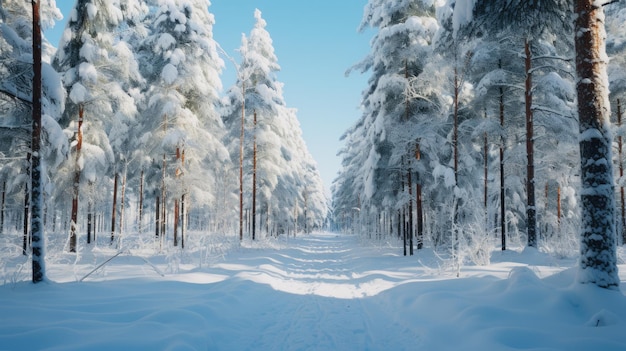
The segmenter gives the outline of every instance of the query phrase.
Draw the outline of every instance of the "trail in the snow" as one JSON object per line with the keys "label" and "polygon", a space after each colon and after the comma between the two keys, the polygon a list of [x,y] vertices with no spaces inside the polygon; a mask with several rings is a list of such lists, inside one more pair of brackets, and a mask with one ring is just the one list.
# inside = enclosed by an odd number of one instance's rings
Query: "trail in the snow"
{"label": "trail in the snow", "polygon": [[[409,349],[416,344],[417,337],[408,327],[400,325],[395,317],[399,311],[391,310],[383,311],[375,299],[368,298],[387,288],[386,280],[397,282],[398,278],[388,277],[380,271],[372,271],[369,265],[364,264],[362,248],[358,246],[357,237],[332,234],[314,234],[293,240],[287,248],[279,251],[265,252],[261,256],[251,251],[216,267],[223,270],[220,274],[229,274],[236,278],[269,286],[276,291],[267,293],[273,295],[270,302],[267,298],[241,297],[238,302],[243,310],[249,310],[250,331],[259,336],[248,341],[250,348],[265,350],[382,350],[391,347],[398,349]],[[219,348],[233,346],[227,337]]]}

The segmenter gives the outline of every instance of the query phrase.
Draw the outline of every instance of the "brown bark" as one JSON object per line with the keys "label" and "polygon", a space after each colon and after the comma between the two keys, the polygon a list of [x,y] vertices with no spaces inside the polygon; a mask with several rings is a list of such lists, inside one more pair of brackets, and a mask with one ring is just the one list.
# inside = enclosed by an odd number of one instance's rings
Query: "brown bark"
{"label": "brown bark", "polygon": [[[625,196],[624,187],[620,185],[620,200],[621,204],[620,208],[621,212],[621,228],[622,242],[626,244],[626,219]],[[623,138],[620,132],[618,139],[618,160],[619,170],[620,182],[623,181],[624,172],[623,161]],[[617,117],[618,127],[621,127],[622,123],[622,116],[621,103],[620,99],[617,99]]]}
{"label": "brown bark", "polygon": [[40,153],[41,145],[42,111],[41,107],[42,87],[41,88],[42,74],[41,70],[42,62],[42,39],[40,21],[40,13],[39,0],[32,0],[33,26],[33,60],[32,129],[31,152],[32,153],[31,166],[31,196],[32,200],[31,207],[32,266],[32,280],[34,284],[45,280],[44,236],[42,187],[43,179],[41,167],[41,157]]}
{"label": "brown bark", "polygon": [[180,209],[181,215],[181,248],[184,249],[185,245],[185,230],[187,219],[186,221],[185,204],[185,194],[183,193],[181,197]]}
{"label": "brown bark", "polygon": [[125,194],[127,175],[127,170],[125,165],[124,174],[122,178],[121,190],[120,209],[119,230],[119,235],[122,236],[124,231],[124,223],[125,201]]}
{"label": "brown bark", "polygon": [[[502,134],[500,139],[499,156],[500,180],[500,217],[501,239],[501,247],[502,251],[506,251],[506,218],[505,195],[505,185],[504,162],[504,148],[505,144],[504,133],[504,92],[502,87],[498,89],[500,94],[499,99],[499,105],[500,125],[502,130]],[[498,66],[501,68],[501,61]]]}
{"label": "brown bark", "polygon": [[527,231],[528,241],[527,246],[537,248],[536,216],[535,195],[534,144],[534,125],[532,105],[533,98],[532,91],[532,56],[529,40],[525,39],[525,70],[526,74],[525,87],[525,101],[526,123],[526,142],[527,164],[527,177],[526,181],[527,197]]}
{"label": "brown bark", "polygon": [[0,234],[3,234],[4,222],[5,215],[6,201],[5,203],[6,197],[6,181],[4,181],[3,184],[2,197],[2,201],[0,211]]}
{"label": "brown bark", "polygon": [[239,174],[239,232],[240,242],[243,238],[243,161],[245,129],[244,130],[245,124],[245,82],[242,82],[242,102],[241,125],[240,135]]}
{"label": "brown bark", "polygon": [[[24,199],[23,230],[23,255],[27,255],[28,248],[30,243],[29,230],[29,224],[30,216],[29,211],[31,206],[30,195],[30,190],[27,184],[25,184],[24,195]],[[31,166],[30,165],[32,161],[32,154],[27,152],[27,161],[26,170],[27,176],[30,176],[30,170]]]}
{"label": "brown bark", "polygon": [[139,196],[138,220],[138,232],[141,233],[142,231],[143,212],[144,190],[144,171],[142,168],[140,175]]}
{"label": "brown bark", "polygon": [[606,72],[605,32],[603,20],[604,16],[602,7],[594,0],[575,0],[575,34],[578,110],[579,115],[581,170],[581,243],[580,270],[578,275],[580,283],[590,283],[603,288],[619,289],[620,281],[617,273],[614,184],[611,156],[612,142],[609,127],[608,78]]}
{"label": "brown bark", "polygon": [[[423,215],[422,192],[422,188],[420,178],[418,172],[416,183],[416,195],[417,229],[417,249],[419,250],[423,248]],[[415,151],[415,157],[418,162],[421,158],[421,154],[419,142],[417,141]]]}
{"label": "brown bark", "polygon": [[257,141],[256,137],[257,127],[257,114],[255,109],[254,113],[253,126],[254,129],[253,134],[253,168],[252,201],[252,212],[251,217],[252,225],[252,240],[256,240],[256,203],[257,183],[256,185],[257,179]]}
{"label": "brown bark", "polygon": [[160,234],[160,197],[158,196],[156,196],[155,209],[155,237],[159,238]]}
{"label": "brown bark", "polygon": [[410,167],[410,162],[409,164],[409,168],[407,180],[408,184],[408,193],[409,197],[408,212],[408,226],[409,246],[409,255],[413,255],[413,205],[412,182],[412,173]]}
{"label": "brown bark", "polygon": [[488,201],[488,153],[489,149],[488,144],[488,137],[486,132],[485,131],[483,140],[484,142],[483,153],[484,151],[484,196],[483,203],[485,211],[485,213],[487,213]]}
{"label": "brown bark", "polygon": [[173,234],[173,244],[175,247],[178,246],[178,235],[179,215],[179,203],[178,199],[174,199],[174,213]]}
{"label": "brown bark", "polygon": [[118,177],[118,173],[116,172],[114,177],[113,196],[112,206],[111,221],[111,231],[110,244],[112,245],[115,239],[115,233],[116,215],[117,199]]}
{"label": "brown bark", "polygon": [[459,98],[460,90],[459,83],[458,70],[455,66],[454,73],[454,88],[453,125],[453,141],[452,139],[454,158],[454,169],[455,185],[458,185],[458,168],[459,164],[458,145],[458,140],[459,104]]}
{"label": "brown bark", "polygon": [[74,173],[72,205],[70,228],[70,237],[69,252],[76,252],[77,228],[78,217],[79,195],[81,171],[79,164],[81,154],[83,137],[82,131],[82,127],[84,119],[84,106],[80,103],[79,108],[78,125],[76,138],[77,144],[76,143],[75,165]]}

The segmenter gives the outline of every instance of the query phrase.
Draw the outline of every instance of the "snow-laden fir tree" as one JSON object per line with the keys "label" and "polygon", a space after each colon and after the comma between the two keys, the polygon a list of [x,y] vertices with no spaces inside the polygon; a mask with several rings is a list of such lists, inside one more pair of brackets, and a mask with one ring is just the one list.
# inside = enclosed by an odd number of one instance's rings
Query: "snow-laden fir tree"
{"label": "snow-laden fir tree", "polygon": [[[23,189],[26,179],[22,178],[27,174],[26,156],[30,148],[30,133],[32,81],[32,10],[30,3],[12,0],[0,2],[0,131],[0,151],[7,159],[3,164],[0,179],[7,182],[7,191],[13,195],[8,198],[18,199],[22,196],[16,194]],[[42,74],[44,141],[48,143],[43,152],[49,156],[50,169],[63,159],[67,146],[65,139],[59,136],[60,130],[57,123],[64,108],[65,95],[59,77],[49,64],[51,47],[44,37]],[[52,26],[61,16],[54,0],[41,2],[41,23],[44,30]]]}
{"label": "snow-laden fir tree", "polygon": [[[414,133],[416,127],[430,111],[439,109],[427,92],[420,98],[409,97],[410,81],[423,73],[432,49],[432,40],[439,27],[435,18],[435,5],[433,1],[373,0],[365,6],[361,29],[372,28],[378,30],[371,42],[371,53],[359,64],[352,68],[364,72],[371,72],[368,87],[364,92],[362,102],[363,114],[343,141],[360,145],[346,145],[342,152],[344,165],[338,178],[341,188],[335,186],[334,200],[335,204],[334,213],[336,219],[353,218],[356,212],[363,218],[385,217],[388,223],[392,218],[395,224],[400,225],[397,214],[403,212],[405,218],[412,218],[411,206],[414,195],[411,190],[420,174],[417,170],[416,151],[420,146],[419,136]],[[372,222],[372,231],[379,224]],[[346,173],[356,172],[359,176]],[[355,182],[345,182],[352,178]]]}
{"label": "snow-laden fir tree", "polygon": [[[155,0],[150,3],[153,9],[147,19],[149,34],[141,43],[140,58],[142,72],[147,87],[142,104],[136,147],[140,152],[140,165],[147,173],[148,182],[146,187],[168,212],[178,208],[184,211],[191,206],[205,219],[208,213],[214,218],[217,210],[225,206],[221,190],[227,188],[232,177],[222,171],[232,169],[228,152],[222,142],[224,127],[216,107],[221,83],[219,75],[223,66],[223,61],[218,55],[212,32],[215,17],[209,12],[206,0]],[[185,225],[181,220],[187,217],[182,212],[180,226],[184,231]]]}
{"label": "snow-laden fir tree", "polygon": [[[500,227],[504,231],[509,221],[518,222],[526,228],[528,246],[537,247],[538,229],[543,229],[545,235],[555,232],[560,220],[555,206],[546,206],[551,198],[562,189],[569,194],[574,190],[569,184],[575,174],[569,167],[562,167],[555,161],[574,163],[575,143],[571,143],[574,118],[574,102],[571,55],[572,51],[571,30],[571,10],[568,2],[557,0],[539,3],[518,1],[504,3],[490,0],[474,1],[453,1],[448,1],[448,8],[453,8],[448,36],[457,42],[469,43],[469,50],[473,55],[469,72],[476,87],[477,101],[471,104],[477,118],[488,116],[487,123],[479,123],[478,132],[495,132],[500,134],[500,176],[502,182],[504,173],[504,150],[510,162],[506,163],[508,199],[527,199],[524,205],[515,201],[507,205],[507,211],[503,208],[504,193],[500,193]],[[493,128],[496,124],[489,120],[489,116],[499,117],[500,132]],[[521,144],[511,137],[524,135],[525,144]],[[546,195],[537,199],[538,189],[545,189]],[[570,138],[554,138],[565,134],[570,134]],[[515,165],[524,165],[526,169],[515,169]],[[513,176],[526,173],[525,178]],[[550,166],[535,167],[541,164],[554,165]],[[506,241],[503,235],[503,250]]]}
{"label": "snow-laden fir tree", "polygon": [[251,209],[253,218],[252,234],[255,239],[257,227],[269,234],[276,234],[310,229],[322,226],[327,213],[327,206],[322,183],[316,166],[305,145],[295,111],[287,106],[283,96],[283,84],[277,80],[276,74],[280,69],[271,37],[266,28],[267,24],[260,11],[256,10],[254,15],[257,22],[248,37],[243,36],[240,51],[242,61],[238,69],[238,80],[230,90],[226,100],[224,111],[224,119],[229,131],[229,145],[234,164],[239,163],[241,142],[242,112],[245,131],[244,154],[245,180],[246,208]]}
{"label": "snow-laden fir tree", "polygon": [[122,5],[116,0],[78,0],[70,13],[69,18],[53,62],[54,66],[62,75],[68,97],[62,121],[67,137],[72,140],[73,149],[72,155],[66,162],[65,171],[58,174],[56,181],[65,192],[71,189],[71,193],[58,192],[57,197],[60,206],[64,199],[72,198],[70,241],[69,251],[76,252],[76,241],[78,217],[78,211],[86,206],[79,206],[79,194],[86,194],[85,198],[90,202],[108,201],[108,193],[95,190],[111,188],[111,181],[115,173],[120,171],[124,162],[129,156],[130,136],[129,132],[133,127],[137,111],[136,102],[129,92],[129,85],[140,78],[131,48],[116,35],[125,23],[123,8],[128,9],[135,1]]}
{"label": "snow-laden fir tree", "polygon": [[[43,211],[43,202],[44,192],[49,192],[52,185],[45,182],[64,156],[68,146],[57,122],[63,110],[65,94],[59,77],[49,64],[51,47],[41,31],[51,27],[61,16],[54,0],[40,2],[4,1],[0,4],[0,156],[3,160],[0,175],[4,200],[9,198],[8,203],[2,203],[2,218],[7,207],[20,208],[23,212],[23,252],[26,256],[30,237],[32,238],[33,258],[33,283],[45,280],[45,243]],[[33,157],[33,148],[38,152]],[[38,64],[38,70],[34,69],[34,64]],[[35,83],[38,89],[33,89]]]}

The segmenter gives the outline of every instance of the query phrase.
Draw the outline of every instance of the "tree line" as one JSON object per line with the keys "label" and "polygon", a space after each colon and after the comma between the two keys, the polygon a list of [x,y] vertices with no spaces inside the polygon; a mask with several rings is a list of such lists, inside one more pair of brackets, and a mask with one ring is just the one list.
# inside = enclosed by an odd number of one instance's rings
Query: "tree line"
{"label": "tree line", "polygon": [[[97,238],[114,245],[126,234],[152,235],[166,244],[184,247],[186,229],[211,233],[244,232],[252,236],[290,234],[321,228],[325,224],[328,205],[319,173],[302,137],[296,110],[287,106],[282,95],[282,86],[276,75],[280,68],[260,10],[254,14],[257,22],[249,37],[242,42],[240,63],[234,62],[240,74],[237,83],[223,95],[220,75],[225,63],[212,33],[215,20],[205,0],[150,1],[78,0],[68,16],[65,29],[57,50],[43,36],[39,57],[32,43],[43,33],[33,25],[40,22],[44,31],[62,18],[54,0],[24,1],[10,0],[0,3],[0,114],[3,120],[0,128],[2,205],[0,233],[23,227],[23,254],[29,252],[31,243],[30,210],[36,200],[32,197],[30,184],[33,153],[42,159],[41,223],[51,235],[67,235],[66,251],[76,252],[81,244],[89,244]],[[41,86],[41,152],[33,152],[31,113],[38,105],[32,97],[35,86]],[[41,85],[33,83],[34,66],[41,57]]]}
{"label": "tree line", "polygon": [[[409,256],[426,245],[450,251],[455,256],[474,256],[496,245],[505,251],[510,245],[542,248],[557,254],[579,248],[584,279],[606,287],[619,286],[615,265],[615,243],[625,241],[621,118],[626,68],[624,50],[626,7],[623,1],[602,2],[582,1],[491,1],[369,0],[365,7],[360,30],[375,29],[369,55],[351,69],[371,75],[362,96],[362,116],[343,134],[342,169],[332,185],[334,225],[344,231],[355,231],[375,238],[399,238],[404,241],[404,254]],[[618,191],[614,192],[613,163],[619,168]],[[606,254],[607,262],[597,258]],[[618,158],[611,156],[616,149]]]}

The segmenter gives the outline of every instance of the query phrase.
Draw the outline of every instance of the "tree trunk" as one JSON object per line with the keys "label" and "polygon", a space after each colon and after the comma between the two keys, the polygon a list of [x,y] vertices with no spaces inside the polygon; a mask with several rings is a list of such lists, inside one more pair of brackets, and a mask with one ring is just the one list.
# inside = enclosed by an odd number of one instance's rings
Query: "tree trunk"
{"label": "tree trunk", "polygon": [[127,165],[125,165],[124,168],[124,173],[122,179],[121,190],[120,209],[119,230],[119,234],[120,240],[124,232],[124,224],[125,202],[125,194],[127,175]]}
{"label": "tree trunk", "polygon": [[[458,117],[459,109],[459,96],[460,90],[459,83],[458,70],[455,66],[454,73],[454,90],[453,123],[453,138],[452,142],[453,146],[454,168],[454,172],[455,186],[458,186],[458,168],[459,164],[458,145],[458,123],[459,115]],[[456,219],[456,213],[455,216]]]}
{"label": "tree trunk", "polygon": [[560,185],[557,185],[557,223],[559,231],[560,231],[561,219],[561,189]]}
{"label": "tree trunk", "polygon": [[[504,161],[504,148],[505,144],[504,133],[502,133],[499,150],[500,183],[500,217],[501,239],[501,247],[502,251],[506,251],[506,220],[505,197],[505,184]],[[500,97],[499,105],[500,123],[502,131],[504,131],[504,92],[502,86],[499,90],[500,94],[499,99]],[[501,61],[499,65],[501,69]]]}
{"label": "tree trunk", "polygon": [[116,171],[114,178],[113,199],[112,203],[111,224],[111,228],[110,245],[112,245],[115,239],[115,234],[116,214],[117,198],[118,178],[118,174]]}
{"label": "tree trunk", "polygon": [[138,231],[141,235],[142,229],[143,213],[143,208],[144,194],[143,196],[144,188],[144,171],[142,168],[140,175],[139,196],[138,218]]}
{"label": "tree trunk", "polygon": [[[27,255],[28,249],[30,243],[29,232],[29,224],[30,218],[29,211],[31,206],[30,201],[30,193],[28,184],[25,184],[24,194],[23,221],[23,255]],[[27,175],[27,180],[31,173],[30,171],[32,159],[32,153],[27,153],[26,171]]]}
{"label": "tree trunk", "polygon": [[166,155],[164,152],[162,163],[162,173],[161,196],[161,201],[160,226],[160,231],[162,240],[165,238],[166,234],[166,176]]}
{"label": "tree trunk", "polygon": [[536,248],[537,246],[536,216],[535,193],[534,158],[534,125],[532,105],[533,98],[532,91],[532,55],[528,38],[525,41],[525,70],[526,74],[525,87],[525,101],[526,123],[526,142],[527,164],[527,177],[526,181],[527,195],[527,226],[528,246]]}
{"label": "tree trunk", "polygon": [[92,234],[93,208],[93,204],[92,200],[89,200],[88,203],[87,223],[87,244],[91,244]]}
{"label": "tree trunk", "polygon": [[241,123],[240,138],[239,171],[239,236],[241,242],[243,239],[243,161],[245,129],[244,130],[245,122],[245,82],[242,82],[242,104]]}
{"label": "tree trunk", "polygon": [[484,145],[483,151],[484,155],[484,195],[483,204],[485,212],[486,215],[487,213],[488,201],[488,153],[489,149],[488,142],[488,136],[486,132],[485,132],[483,137]]}
{"label": "tree trunk", "polygon": [[6,181],[4,181],[3,184],[2,197],[2,201],[0,211],[0,234],[3,234],[4,222],[5,215],[6,201],[5,203],[6,197]]}
{"label": "tree trunk", "polygon": [[32,131],[31,150],[32,154],[31,169],[31,196],[32,200],[31,209],[32,257],[32,280],[34,284],[45,280],[45,259],[44,255],[45,243],[44,230],[42,214],[43,210],[43,192],[42,185],[43,171],[40,158],[42,117],[41,102],[41,96],[42,92],[41,87],[41,57],[42,43],[40,21],[39,0],[32,0],[33,24],[33,92],[32,101],[33,105],[32,110]]}
{"label": "tree trunk", "polygon": [[155,237],[159,239],[160,233],[160,198],[157,194],[156,198],[155,207]]}
{"label": "tree trunk", "polygon": [[[416,186],[416,195],[417,229],[417,249],[420,250],[423,248],[423,216],[422,193],[422,189],[420,177],[419,173],[417,173]],[[415,149],[415,157],[418,164],[421,159],[421,154],[419,141],[417,141]]]}
{"label": "tree trunk", "polygon": [[[624,187],[620,185],[621,214],[621,231],[622,243],[626,243],[626,217],[625,198]],[[618,161],[619,167],[620,183],[623,179],[624,174],[623,159],[623,138],[620,132],[618,139]],[[622,123],[622,118],[621,103],[620,99],[617,99],[617,115],[618,127],[621,127]]]}
{"label": "tree trunk", "polygon": [[413,248],[413,205],[412,182],[412,177],[410,163],[409,161],[408,182],[409,207],[408,210],[408,225],[409,247],[409,255],[414,255]]}
{"label": "tree trunk", "polygon": [[78,125],[76,139],[77,142],[76,147],[74,170],[73,195],[72,200],[72,206],[70,228],[70,239],[69,252],[76,252],[77,225],[78,221],[79,191],[81,173],[80,164],[80,159],[82,147],[82,141],[83,137],[82,132],[82,127],[84,119],[84,108],[81,103],[79,106],[79,112]]}
{"label": "tree trunk", "polygon": [[178,234],[179,214],[179,203],[178,199],[174,199],[174,212],[173,233],[173,244],[175,247],[178,246]]}
{"label": "tree trunk", "polygon": [[185,194],[183,193],[181,197],[180,209],[181,215],[181,248],[184,249],[185,245],[185,229],[187,221],[186,219],[185,208]]}
{"label": "tree trunk", "polygon": [[254,118],[253,122],[254,127],[253,136],[253,166],[252,203],[252,240],[255,240],[256,232],[256,201],[257,183],[256,185],[257,177],[257,145],[256,134],[257,118],[256,109],[254,112]]}
{"label": "tree trunk", "polygon": [[584,284],[589,283],[604,288],[619,289],[620,281],[617,271],[614,184],[611,151],[612,143],[610,131],[608,93],[607,61],[605,48],[604,9],[594,0],[575,0],[576,19],[574,32],[575,36],[578,108],[580,136],[581,178],[582,183],[581,194],[581,253],[578,280]]}

